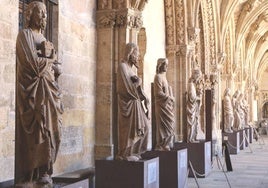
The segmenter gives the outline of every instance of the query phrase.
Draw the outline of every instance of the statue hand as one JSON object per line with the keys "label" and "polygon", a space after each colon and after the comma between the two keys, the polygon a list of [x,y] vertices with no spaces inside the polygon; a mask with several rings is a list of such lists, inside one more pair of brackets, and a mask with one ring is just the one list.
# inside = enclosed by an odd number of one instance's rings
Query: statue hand
{"label": "statue hand", "polygon": [[57,50],[53,49],[52,50],[51,58],[48,58],[49,62],[49,63],[53,63],[57,60],[57,56],[56,51]]}
{"label": "statue hand", "polygon": [[134,76],[130,76],[132,77],[130,78],[133,83],[137,83],[139,81],[139,77],[135,75]]}

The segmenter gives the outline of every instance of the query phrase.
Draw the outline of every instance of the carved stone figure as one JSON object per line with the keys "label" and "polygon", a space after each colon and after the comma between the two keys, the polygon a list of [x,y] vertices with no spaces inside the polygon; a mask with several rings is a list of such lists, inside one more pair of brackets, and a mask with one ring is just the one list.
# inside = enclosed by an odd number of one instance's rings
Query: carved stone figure
{"label": "carved stone figure", "polygon": [[247,101],[247,95],[246,92],[242,102],[243,112],[244,110],[245,125],[246,126],[248,127],[249,125],[249,105]]}
{"label": "carved stone figure", "polygon": [[47,15],[45,4],[35,1],[30,3],[26,11],[26,28],[20,31],[17,37],[16,50],[17,55],[16,88],[16,133],[15,174],[15,178],[16,184],[33,183],[48,184],[52,184],[51,176],[53,172],[53,164],[56,159],[60,143],[60,126],[62,122],[61,115],[63,112],[63,107],[61,101],[61,95],[58,84],[56,80],[61,72],[60,65],[57,61],[57,55],[52,43],[46,40],[42,33],[46,26],[46,21]]}
{"label": "carved stone figure", "polygon": [[238,130],[241,129],[241,121],[238,109],[238,97],[240,92],[238,90],[233,94],[232,101],[234,116],[234,129]]}
{"label": "carved stone figure", "polygon": [[166,73],[168,64],[168,60],[165,58],[161,58],[157,60],[156,74],[154,80],[154,88],[155,106],[156,128],[156,150],[158,150],[169,151],[172,147],[173,149],[174,137],[174,122],[175,124],[174,117],[174,99],[171,86],[169,86],[166,77]]}
{"label": "carved stone figure", "polygon": [[198,142],[202,139],[204,139],[204,134],[201,129],[200,124],[200,118],[199,120],[201,106],[202,102],[202,97],[203,91],[202,93],[202,88],[198,87],[202,77],[202,72],[198,69],[194,69],[191,76],[189,80],[188,87],[186,110],[187,116],[187,126],[188,134],[187,141],[192,143],[197,142]]}
{"label": "carved stone figure", "polygon": [[238,127],[240,128],[238,129],[244,129],[245,125],[245,119],[244,104],[243,102],[244,96],[241,92],[238,97],[237,104],[237,110],[239,114],[240,119],[240,123]]}
{"label": "carved stone figure", "polygon": [[140,155],[147,150],[148,138],[149,112],[149,100],[143,91],[142,87],[142,81],[137,75],[133,68],[135,67],[138,68],[138,61],[139,51],[137,45],[133,43],[127,43],[125,50],[125,56],[122,62],[118,66],[117,83],[118,105],[118,132],[119,136],[118,145],[118,153],[117,158],[119,159],[131,161],[136,161],[140,159]]}
{"label": "carved stone figure", "polygon": [[230,93],[230,89],[228,88],[227,88],[224,93],[223,108],[224,106],[224,131],[227,133],[231,133],[233,132],[232,127],[233,129],[234,118],[233,107]]}

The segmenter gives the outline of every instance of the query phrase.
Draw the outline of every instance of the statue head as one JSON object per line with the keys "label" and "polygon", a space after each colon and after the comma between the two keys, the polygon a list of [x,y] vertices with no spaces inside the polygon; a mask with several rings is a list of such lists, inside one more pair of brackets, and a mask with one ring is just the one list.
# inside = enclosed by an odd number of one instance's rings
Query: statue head
{"label": "statue head", "polygon": [[200,81],[202,77],[202,73],[200,69],[197,68],[192,70],[192,74],[191,77],[192,81],[196,82]]}
{"label": "statue head", "polygon": [[46,7],[44,3],[37,1],[32,1],[28,6],[26,10],[25,17],[25,28],[33,28],[38,29],[44,31],[46,27],[47,15]]}
{"label": "statue head", "polygon": [[226,88],[224,94],[224,96],[226,96],[230,95],[230,89],[228,88]]}
{"label": "statue head", "polygon": [[159,58],[157,62],[156,73],[160,73],[165,72],[167,71],[168,59],[166,58]]}
{"label": "statue head", "polygon": [[139,51],[138,46],[134,43],[127,43],[126,46],[125,51],[125,55],[124,59],[131,65],[135,65],[138,69],[139,65],[138,67]]}

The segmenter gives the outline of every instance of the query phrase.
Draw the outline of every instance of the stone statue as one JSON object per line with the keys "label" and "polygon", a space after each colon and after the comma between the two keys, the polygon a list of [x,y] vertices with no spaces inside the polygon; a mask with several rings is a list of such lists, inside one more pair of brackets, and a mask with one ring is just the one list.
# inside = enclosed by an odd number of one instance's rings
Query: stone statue
{"label": "stone statue", "polygon": [[142,87],[142,80],[138,77],[136,73],[133,69],[134,67],[138,68],[138,61],[139,53],[137,45],[133,43],[127,43],[125,50],[125,55],[123,61],[118,65],[117,82],[118,106],[118,132],[119,136],[118,145],[118,153],[117,158],[122,160],[135,161],[141,159],[140,154],[144,153],[147,149],[148,139],[149,111],[149,100],[143,91]]}
{"label": "stone statue", "polygon": [[232,128],[233,129],[234,118],[233,107],[231,99],[230,89],[228,88],[227,88],[224,93],[223,108],[224,106],[224,132],[228,133],[232,133],[233,132]]}
{"label": "stone statue", "polygon": [[242,101],[242,106],[244,113],[245,122],[245,126],[248,127],[249,125],[249,105],[247,101],[247,95],[245,92],[245,95]]}
{"label": "stone statue", "polygon": [[191,143],[198,142],[203,139],[204,139],[204,134],[201,129],[200,124],[200,112],[202,101],[202,94],[203,94],[202,90],[199,86],[202,79],[202,74],[200,70],[198,69],[194,69],[188,83],[188,89],[186,106],[187,122],[187,128],[188,132],[187,136],[187,141]]}
{"label": "stone statue", "polygon": [[52,184],[51,176],[53,172],[53,164],[56,159],[60,143],[60,127],[62,122],[61,115],[63,112],[63,107],[61,101],[61,95],[58,84],[56,80],[61,72],[60,65],[57,61],[57,55],[52,43],[46,40],[42,33],[46,26],[46,22],[47,14],[45,4],[35,1],[30,3],[26,11],[26,28],[20,31],[17,37],[16,48],[17,57],[16,84],[16,125],[15,178],[16,184],[33,183],[38,183],[47,185]]}
{"label": "stone statue", "polygon": [[158,150],[169,151],[172,147],[173,149],[174,137],[174,122],[175,124],[174,117],[174,99],[171,86],[169,86],[166,77],[166,73],[168,64],[168,60],[165,58],[160,58],[157,62],[156,74],[154,80],[154,90],[155,106],[156,128],[156,150]]}
{"label": "stone statue", "polygon": [[238,127],[240,128],[238,129],[244,129],[245,127],[245,119],[244,104],[243,102],[244,96],[241,92],[238,97],[237,104],[237,110],[239,114],[240,119],[240,123]]}
{"label": "stone statue", "polygon": [[240,92],[239,91],[238,89],[233,95],[232,100],[233,109],[234,117],[234,129],[238,130],[241,129],[241,121],[238,109],[238,97]]}

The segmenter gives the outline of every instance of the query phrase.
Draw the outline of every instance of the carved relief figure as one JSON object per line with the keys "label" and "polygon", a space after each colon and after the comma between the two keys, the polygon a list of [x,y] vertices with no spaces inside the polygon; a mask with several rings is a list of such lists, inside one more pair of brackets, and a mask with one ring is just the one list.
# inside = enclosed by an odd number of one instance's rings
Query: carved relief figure
{"label": "carved relief figure", "polygon": [[17,80],[16,87],[16,96],[17,100],[16,107],[16,142],[15,165],[15,180],[17,184],[36,181],[37,183],[48,184],[52,184],[51,176],[53,172],[53,164],[56,159],[60,142],[60,135],[61,115],[63,111],[61,100],[61,95],[56,78],[61,74],[60,65],[57,61],[57,55],[52,43],[46,40],[42,33],[46,26],[46,21],[47,15],[45,4],[35,1],[30,3],[26,11],[26,28],[20,31],[17,38],[16,48],[17,56],[17,69],[16,76]]}
{"label": "carved relief figure", "polygon": [[198,87],[202,77],[202,72],[198,69],[194,69],[191,76],[189,80],[188,87],[186,110],[187,116],[187,122],[188,138],[187,136],[188,142],[194,143],[195,142],[199,142],[199,140],[204,139],[204,134],[201,129],[200,124],[200,120],[199,120],[202,97],[202,88]]}
{"label": "carved relief figure", "polygon": [[127,43],[125,51],[125,56],[122,62],[118,66],[117,83],[118,105],[118,130],[119,134],[118,147],[118,153],[117,158],[119,159],[131,161],[136,161],[140,159],[140,154],[147,150],[148,137],[149,111],[149,100],[143,91],[142,87],[142,80],[138,77],[136,73],[133,69],[133,66],[138,68],[138,61],[139,51],[137,45],[133,43]]}
{"label": "carved relief figure", "polygon": [[233,106],[232,104],[230,90],[231,89],[227,88],[224,93],[223,108],[224,106],[224,131],[227,133],[231,133],[234,131],[232,131],[234,120]]}
{"label": "carved relief figure", "polygon": [[236,130],[240,129],[241,121],[238,109],[238,100],[239,92],[238,90],[233,94],[232,101],[234,116],[234,126],[233,126]]}
{"label": "carved relief figure", "polygon": [[157,150],[161,150],[168,151],[172,148],[173,148],[174,138],[174,99],[171,86],[169,86],[166,77],[166,73],[168,64],[168,60],[165,58],[161,58],[157,60],[156,74],[154,80],[154,89],[155,105],[156,127],[156,141],[157,139],[156,148]]}

